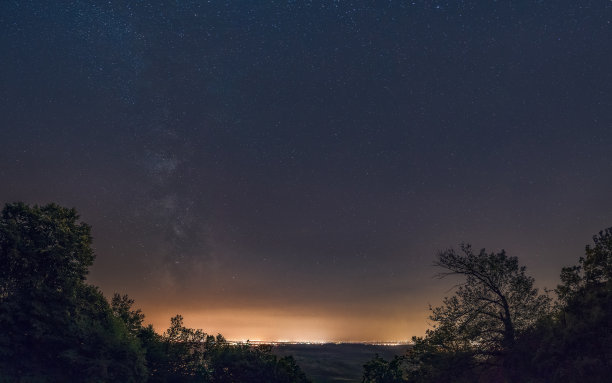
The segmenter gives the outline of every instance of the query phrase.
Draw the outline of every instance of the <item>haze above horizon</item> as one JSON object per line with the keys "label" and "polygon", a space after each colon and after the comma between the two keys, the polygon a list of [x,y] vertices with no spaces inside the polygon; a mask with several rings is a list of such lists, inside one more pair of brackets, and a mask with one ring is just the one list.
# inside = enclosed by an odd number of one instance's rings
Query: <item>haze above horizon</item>
{"label": "haze above horizon", "polygon": [[437,306],[453,285],[453,280],[435,280],[432,264],[437,252],[464,242],[517,256],[541,287],[555,288],[562,266],[576,264],[591,236],[610,225],[612,174],[612,2],[538,1],[508,2],[460,1],[392,1],[361,5],[347,0],[320,4],[297,1],[253,2],[103,2],[31,2],[0,2],[0,138],[0,202],[55,203],[75,208],[92,228],[97,257],[88,279],[110,297],[115,292],[128,294],[160,333],[168,327],[172,316],[182,313],[186,325],[233,339],[346,340],[406,341],[428,329],[428,305]]}

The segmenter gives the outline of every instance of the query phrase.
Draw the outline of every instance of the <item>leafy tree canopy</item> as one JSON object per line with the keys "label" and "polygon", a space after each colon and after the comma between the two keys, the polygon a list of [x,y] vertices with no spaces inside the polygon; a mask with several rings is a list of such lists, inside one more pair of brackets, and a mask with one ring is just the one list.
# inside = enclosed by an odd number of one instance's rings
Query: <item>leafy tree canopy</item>
{"label": "leafy tree canopy", "polygon": [[29,206],[23,203],[15,203],[5,205],[0,217],[0,262],[3,266],[0,270],[0,298],[4,299],[15,294],[20,294],[33,290],[38,291],[43,289],[60,293],[66,289],[74,288],[78,282],[83,282],[94,259],[94,254],[91,245],[92,240],[90,226],[78,221],[77,210],[64,208],[54,204],[42,206]]}
{"label": "leafy tree canopy", "polygon": [[435,265],[445,270],[438,274],[442,277],[450,275],[459,275],[465,279],[458,287],[454,296],[444,299],[444,305],[433,309],[432,320],[438,324],[436,328],[452,329],[456,340],[463,346],[470,346],[474,352],[483,356],[500,354],[513,347],[517,334],[533,325],[548,312],[550,300],[546,295],[540,294],[534,286],[534,279],[526,275],[526,268],[519,265],[517,257],[508,257],[504,251],[488,253],[483,249],[475,253],[469,245],[462,245],[459,253],[452,249],[440,253]]}
{"label": "leafy tree canopy", "polygon": [[593,244],[586,246],[585,255],[579,259],[578,265],[562,268],[561,283],[557,288],[558,299],[554,310],[550,310],[550,298],[538,293],[532,278],[526,275],[525,268],[520,266],[516,257],[508,257],[503,251],[498,253],[474,252],[469,245],[461,246],[460,251],[448,250],[440,253],[435,264],[443,269],[439,276],[457,275],[462,278],[453,297],[445,298],[442,306],[432,309],[433,329],[428,330],[425,337],[413,337],[414,344],[404,357],[394,359],[401,362],[401,366],[377,358],[364,366],[364,382],[384,382],[401,371],[405,382],[512,382],[555,383],[608,382],[612,364],[612,227],[593,237]]}
{"label": "leafy tree canopy", "polygon": [[22,203],[6,204],[0,215],[0,286],[0,375],[9,381],[59,382],[64,381],[144,381],[146,374],[144,355],[139,343],[128,335],[127,329],[112,313],[111,307],[98,289],[84,282],[89,268],[94,259],[90,226],[79,221],[77,211],[52,204],[41,206],[30,206]]}

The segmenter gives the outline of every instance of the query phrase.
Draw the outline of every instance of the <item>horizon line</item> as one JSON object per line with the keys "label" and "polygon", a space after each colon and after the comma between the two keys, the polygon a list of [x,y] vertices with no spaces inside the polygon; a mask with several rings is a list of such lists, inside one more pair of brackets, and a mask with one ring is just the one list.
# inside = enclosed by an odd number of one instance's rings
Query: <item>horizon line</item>
{"label": "horizon line", "polygon": [[305,340],[301,341],[291,340],[249,340],[251,339],[243,340],[228,340],[226,341],[231,344],[244,344],[267,345],[279,345],[302,344],[317,345],[334,344],[338,345],[343,344],[352,344],[375,345],[397,346],[408,345],[412,345],[414,342],[406,341],[358,341],[354,340],[346,341],[322,340]]}

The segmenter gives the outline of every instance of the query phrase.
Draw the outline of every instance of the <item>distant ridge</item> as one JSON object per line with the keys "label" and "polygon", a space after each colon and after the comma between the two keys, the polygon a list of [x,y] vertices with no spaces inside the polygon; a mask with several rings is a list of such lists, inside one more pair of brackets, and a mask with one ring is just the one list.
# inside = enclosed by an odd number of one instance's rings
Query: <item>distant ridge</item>
{"label": "distant ridge", "polygon": [[270,345],[274,346],[281,345],[362,345],[385,346],[397,346],[412,345],[412,342],[386,342],[382,341],[378,342],[374,341],[370,342],[350,341],[274,341],[252,340],[230,340],[229,343],[232,344],[241,344],[264,345]]}
{"label": "distant ridge", "polygon": [[363,365],[372,359],[377,355],[386,360],[391,360],[396,356],[403,355],[411,348],[413,344],[394,342],[327,342],[323,343],[301,342],[264,342],[258,344],[271,344],[272,352],[280,357],[293,356],[300,367],[315,383],[360,382],[362,377]]}

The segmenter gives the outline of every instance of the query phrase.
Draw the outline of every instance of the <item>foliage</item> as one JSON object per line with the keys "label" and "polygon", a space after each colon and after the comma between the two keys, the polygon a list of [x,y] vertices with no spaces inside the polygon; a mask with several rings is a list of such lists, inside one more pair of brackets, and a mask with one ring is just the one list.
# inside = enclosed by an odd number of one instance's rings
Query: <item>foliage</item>
{"label": "foliage", "polygon": [[476,354],[482,357],[502,354],[514,346],[517,334],[531,327],[548,312],[550,300],[546,295],[540,295],[534,285],[534,279],[525,274],[526,268],[518,265],[518,257],[508,257],[504,251],[497,253],[488,253],[483,249],[476,254],[469,245],[461,245],[461,253],[450,250],[440,253],[436,265],[446,270],[440,276],[459,275],[465,278],[465,282],[460,285],[453,297],[444,299],[444,305],[434,309],[431,318],[441,326],[454,331],[456,340],[464,344],[469,343]]}
{"label": "foliage", "polygon": [[171,319],[171,324],[167,331],[159,338],[162,342],[166,360],[165,365],[166,370],[164,373],[179,381],[201,381],[207,378],[207,369],[206,352],[214,341],[214,337],[208,335],[201,330],[197,330],[185,327],[183,324],[183,316],[177,315]]}
{"label": "foliage", "polygon": [[444,269],[438,276],[458,275],[463,278],[452,297],[444,298],[442,306],[433,308],[430,318],[435,324],[432,330],[427,331],[425,338],[414,338],[415,346],[408,354],[409,375],[412,381],[473,381],[476,375],[500,375],[511,381],[516,381],[517,366],[510,356],[516,345],[517,338],[532,327],[549,313],[550,299],[545,295],[540,295],[534,285],[534,279],[526,275],[526,268],[519,265],[517,257],[508,257],[504,251],[488,253],[483,249],[475,253],[469,245],[462,245],[459,253],[451,249],[440,253],[435,265]]}
{"label": "foliage", "polygon": [[31,291],[60,294],[64,292],[68,293],[86,278],[88,267],[93,264],[94,256],[91,246],[91,229],[87,224],[78,222],[77,212],[73,209],[68,209],[52,204],[40,207],[36,206],[31,207],[22,203],[6,204],[2,211],[0,221],[0,262],[3,266],[0,270],[0,299],[4,300]]}
{"label": "foliage", "polygon": [[566,267],[562,268],[561,278],[562,284],[558,286],[557,292],[562,302],[568,303],[587,290],[598,289],[609,289],[612,282],[612,228],[608,228],[592,238],[595,246],[587,245],[585,251],[585,257],[580,257],[578,266]]}
{"label": "foliage", "polygon": [[53,382],[307,382],[307,379],[292,357],[278,358],[272,354],[270,348],[247,345],[231,345],[220,335],[213,337],[201,331],[184,327],[182,315],[173,316],[169,329],[162,335],[157,334],[151,326],[143,326],[144,316],[141,310],[133,308],[134,301],[126,295],[115,294],[109,303],[98,288],[85,283],[87,272],[95,257],[91,247],[91,228],[80,221],[76,211],[51,204],[42,207],[16,203],[5,205],[0,220],[0,306],[0,381]]}
{"label": "foliage", "polygon": [[[407,382],[527,382],[535,383],[580,382],[607,382],[612,368],[612,228],[608,228],[593,238],[595,244],[586,246],[585,256],[580,258],[578,265],[561,269],[561,283],[556,290],[558,297],[555,309],[550,311],[548,297],[539,295],[533,285],[533,279],[525,275],[525,267],[519,267],[517,258],[507,256],[503,251],[499,253],[473,252],[469,246],[461,246],[461,254],[451,250],[440,253],[436,264],[446,270],[440,276],[461,275],[466,279],[457,289],[454,296],[445,299],[442,307],[433,309],[431,318],[436,324],[423,338],[413,337],[414,345],[402,360]],[[391,364],[378,358],[364,365],[364,382],[383,382]]]}
{"label": "foliage", "polygon": [[140,309],[132,309],[135,300],[129,298],[127,294],[122,295],[115,293],[112,298],[111,303],[111,307],[114,315],[124,323],[127,329],[131,334],[136,335],[142,326],[143,321],[145,316]]}
{"label": "foliage", "polygon": [[220,334],[215,337],[205,334],[202,330],[188,328],[183,325],[183,318],[180,314],[171,319],[171,324],[169,328],[157,341],[161,343],[163,352],[161,356],[157,358],[156,375],[152,376],[152,381],[203,382],[235,383],[242,382],[309,382],[306,377],[292,357],[278,358],[272,354],[270,346],[255,346],[247,344],[237,345],[229,344]]}
{"label": "foliage", "polygon": [[396,355],[392,361],[386,361],[377,354],[374,359],[368,362],[363,366],[364,370],[363,374],[362,383],[399,383],[403,382],[405,373],[402,367],[402,362],[404,358]]}
{"label": "foliage", "polygon": [[262,345],[256,346],[247,344],[231,345],[224,341],[217,339],[209,353],[210,363],[209,367],[211,381],[220,383],[247,382],[276,382],[280,383],[301,382],[310,382],[292,357],[290,356],[279,358],[271,353],[271,346]]}
{"label": "foliage", "polygon": [[22,203],[6,204],[0,216],[0,262],[3,266],[0,270],[0,375],[9,381],[123,381],[128,382],[143,381],[146,376],[143,352],[138,342],[131,338],[122,322],[115,318],[108,303],[98,289],[83,282],[94,257],[91,245],[90,226],[78,221],[78,215],[74,209],[67,209],[54,204],[31,207]]}
{"label": "foliage", "polygon": [[413,382],[472,382],[476,380],[475,367],[477,361],[469,344],[456,340],[456,330],[441,326],[434,330],[428,330],[425,337],[413,337],[412,340],[414,344],[412,348],[408,350],[405,360],[408,381]]}
{"label": "foliage", "polygon": [[556,313],[547,321],[541,323],[520,340],[520,347],[515,355],[517,359],[524,359],[526,354],[534,356],[523,363],[524,370],[528,370],[534,381],[543,382],[608,382],[612,366],[612,227],[593,237],[594,246],[586,246],[585,257],[581,257],[577,266],[562,268],[561,279],[562,283],[557,288],[559,299]]}
{"label": "foliage", "polygon": [[279,358],[272,354],[270,346],[255,346],[247,344],[235,345],[229,343],[220,334],[215,337],[207,334],[201,330],[189,328],[184,325],[184,319],[180,314],[171,318],[169,327],[162,335],[158,335],[150,325],[145,327],[142,324],[144,317],[141,311],[133,308],[134,301],[126,295],[115,294],[112,300],[113,311],[116,317],[124,322],[127,328],[132,330],[146,351],[146,356],[150,382],[279,382],[309,382],[292,357]]}
{"label": "foliage", "polygon": [[453,296],[444,298],[442,306],[433,308],[430,318],[434,323],[433,328],[427,331],[425,337],[413,337],[414,346],[408,351],[403,362],[407,380],[411,382],[476,382],[484,376],[502,376],[510,381],[516,381],[516,366],[510,356],[516,346],[517,338],[530,329],[549,313],[550,299],[534,288],[534,279],[526,275],[526,268],[519,265],[517,257],[508,257],[504,251],[488,253],[483,249],[475,253],[469,245],[462,245],[459,252],[452,249],[439,253],[435,265],[444,269],[438,277],[458,276],[462,278]]}
{"label": "foliage", "polygon": [[[0,215],[0,312],[0,381],[49,382],[239,382],[308,382],[307,378],[292,357],[277,358],[268,346],[232,345],[220,335],[215,337],[184,326],[182,315],[174,316],[167,331],[159,336],[151,326],[143,326],[144,315],[127,295],[115,294],[109,303],[99,289],[84,282],[94,258],[89,225],[79,222],[77,211],[52,204],[40,207],[16,203],[6,205]],[[462,245],[459,252],[448,250],[439,254],[436,265],[445,269],[439,276],[458,275],[463,278],[454,295],[444,299],[442,306],[433,309],[430,318],[435,324],[423,338],[413,337],[414,345],[405,356],[386,361],[378,356],[364,365],[363,382],[504,382],[509,381],[550,382],[605,382],[612,368],[612,231],[612,227],[595,236],[577,265],[561,269],[561,283],[556,290],[559,298],[554,311],[549,310],[550,298],[540,294],[516,257],[509,257],[504,253],[474,252],[469,245]]]}

